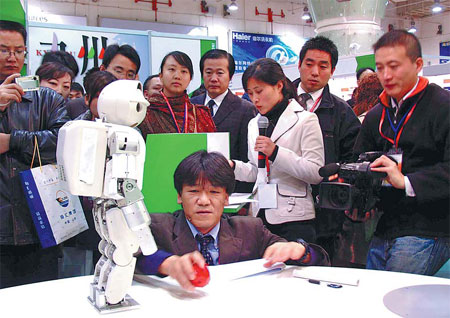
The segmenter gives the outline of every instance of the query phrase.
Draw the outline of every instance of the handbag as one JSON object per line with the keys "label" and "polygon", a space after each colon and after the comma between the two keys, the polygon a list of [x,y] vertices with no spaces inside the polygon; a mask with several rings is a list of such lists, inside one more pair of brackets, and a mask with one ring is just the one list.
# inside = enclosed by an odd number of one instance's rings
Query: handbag
{"label": "handbag", "polygon": [[[50,247],[59,244],[88,229],[86,219],[78,196],[70,194],[65,185],[60,179],[56,165],[49,164],[42,166],[38,146],[37,138],[35,136],[35,143],[30,170],[20,171],[20,178],[34,225],[43,248]],[[34,159],[37,152],[39,160],[39,167],[33,168]]]}

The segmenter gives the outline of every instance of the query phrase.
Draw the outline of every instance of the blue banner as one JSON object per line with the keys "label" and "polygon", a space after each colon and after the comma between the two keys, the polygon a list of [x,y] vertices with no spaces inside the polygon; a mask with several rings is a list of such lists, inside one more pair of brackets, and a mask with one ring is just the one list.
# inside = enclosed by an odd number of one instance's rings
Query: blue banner
{"label": "blue banner", "polygon": [[449,59],[440,59],[440,64],[442,64],[446,63],[450,61],[450,41],[445,41],[447,42],[440,42],[440,56],[449,56]]}
{"label": "blue banner", "polygon": [[54,236],[41,198],[35,182],[34,177],[31,170],[26,170],[19,173],[22,183],[23,188],[28,204],[35,227],[42,246],[44,248],[50,247],[56,245],[57,243]]}
{"label": "blue banner", "polygon": [[281,66],[296,64],[298,60],[298,56],[291,47],[282,40],[280,36],[240,32],[232,32],[232,50],[236,65],[236,73],[242,73],[251,63],[257,59],[265,57],[275,59]]}

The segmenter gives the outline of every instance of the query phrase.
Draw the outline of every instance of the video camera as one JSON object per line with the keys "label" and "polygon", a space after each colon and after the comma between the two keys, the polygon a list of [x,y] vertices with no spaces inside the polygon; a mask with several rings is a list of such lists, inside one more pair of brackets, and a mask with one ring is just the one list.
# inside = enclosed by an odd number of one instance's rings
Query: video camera
{"label": "video camera", "polygon": [[329,164],[319,169],[320,176],[327,178],[337,173],[341,182],[321,182],[319,190],[319,207],[334,210],[352,210],[356,208],[359,212],[364,213],[373,208],[379,199],[377,194],[381,188],[383,179],[387,177],[387,173],[375,172],[370,169],[370,163],[385,153],[381,152],[367,152],[360,155],[356,163],[351,163],[341,164],[335,163]]}

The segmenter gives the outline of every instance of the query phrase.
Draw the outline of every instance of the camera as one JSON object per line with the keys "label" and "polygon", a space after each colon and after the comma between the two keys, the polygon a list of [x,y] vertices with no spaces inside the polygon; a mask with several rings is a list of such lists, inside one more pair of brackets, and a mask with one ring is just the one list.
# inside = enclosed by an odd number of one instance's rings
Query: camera
{"label": "camera", "polygon": [[31,91],[35,91],[39,90],[40,83],[39,80],[39,76],[35,75],[29,75],[31,76],[26,76],[20,77],[15,79],[15,82],[20,86],[21,86],[24,91],[24,92]]}
{"label": "camera", "polygon": [[329,164],[319,169],[319,174],[323,177],[328,177],[337,173],[341,182],[321,182],[319,190],[319,206],[322,208],[336,210],[352,210],[356,208],[362,213],[374,208],[379,199],[378,194],[381,188],[383,179],[387,177],[386,173],[372,171],[369,164],[385,153],[379,152],[367,152],[361,154],[355,163],[340,164],[336,163]]}

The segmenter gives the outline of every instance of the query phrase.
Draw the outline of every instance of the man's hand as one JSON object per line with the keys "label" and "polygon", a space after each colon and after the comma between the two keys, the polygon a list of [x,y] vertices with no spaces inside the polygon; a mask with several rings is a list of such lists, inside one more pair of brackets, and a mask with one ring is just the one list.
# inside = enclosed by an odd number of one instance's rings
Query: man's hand
{"label": "man's hand", "polygon": [[22,76],[18,73],[15,73],[6,78],[4,82],[0,86],[0,112],[7,108],[12,101],[21,102],[24,92],[21,86],[20,86],[14,82],[15,78]]}
{"label": "man's hand", "polygon": [[0,133],[0,154],[1,154],[5,153],[9,151],[10,135],[11,134]]}
{"label": "man's hand", "polygon": [[266,156],[270,157],[272,154],[276,146],[274,142],[268,137],[264,136],[258,136],[256,140],[254,151],[255,149],[255,151],[264,153]]}
{"label": "man's hand", "polygon": [[274,263],[279,262],[284,262],[288,260],[298,260],[304,255],[305,251],[305,247],[301,244],[294,242],[278,242],[269,246],[265,251],[263,258],[267,260],[267,263],[264,264],[265,267],[271,267]]}
{"label": "man's hand", "polygon": [[369,211],[365,212],[363,216],[360,215],[358,209],[357,210],[356,208],[351,211],[346,210],[345,213],[345,215],[353,221],[360,222],[365,222],[370,219],[374,217],[376,212],[376,209],[372,209]]}
{"label": "man's hand", "polygon": [[387,156],[383,155],[374,161],[370,166],[372,171],[379,172],[384,172],[388,174],[386,179],[394,188],[401,189],[405,189],[405,185],[404,176],[401,172],[396,162],[388,158]]}
{"label": "man's hand", "polygon": [[162,274],[167,275],[177,280],[181,287],[192,292],[195,288],[190,281],[195,278],[195,272],[193,266],[194,263],[198,264],[202,269],[205,265],[205,261],[202,255],[197,251],[196,251],[180,256],[175,255],[168,257],[160,266],[158,271]]}

